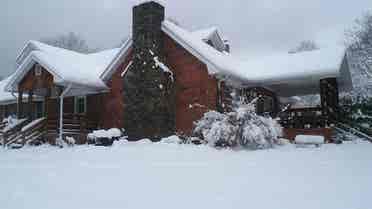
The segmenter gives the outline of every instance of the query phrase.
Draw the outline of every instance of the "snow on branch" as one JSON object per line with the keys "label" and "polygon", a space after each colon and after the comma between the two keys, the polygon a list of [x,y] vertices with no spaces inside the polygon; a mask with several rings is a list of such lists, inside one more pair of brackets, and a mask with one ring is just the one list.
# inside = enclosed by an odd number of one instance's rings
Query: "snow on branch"
{"label": "snow on branch", "polygon": [[254,108],[252,104],[245,105],[241,105],[236,111],[224,114],[214,111],[212,111],[205,113],[204,117],[195,124],[194,134],[200,138],[208,142],[208,144],[212,146],[233,147],[241,147],[249,149],[261,149],[270,148],[279,143],[279,138],[282,133],[282,129],[276,120],[258,115],[254,112]]}

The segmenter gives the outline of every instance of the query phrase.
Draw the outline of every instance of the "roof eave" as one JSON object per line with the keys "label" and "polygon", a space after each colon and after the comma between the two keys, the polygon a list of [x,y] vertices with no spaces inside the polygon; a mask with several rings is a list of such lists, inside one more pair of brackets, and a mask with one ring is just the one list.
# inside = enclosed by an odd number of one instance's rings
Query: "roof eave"
{"label": "roof eave", "polygon": [[115,57],[110,63],[104,71],[100,76],[100,78],[105,84],[110,78],[110,77],[120,61],[123,56],[127,56],[130,48],[131,48],[132,44],[132,38],[130,35],[129,38],[124,43],[121,48],[119,52]]}

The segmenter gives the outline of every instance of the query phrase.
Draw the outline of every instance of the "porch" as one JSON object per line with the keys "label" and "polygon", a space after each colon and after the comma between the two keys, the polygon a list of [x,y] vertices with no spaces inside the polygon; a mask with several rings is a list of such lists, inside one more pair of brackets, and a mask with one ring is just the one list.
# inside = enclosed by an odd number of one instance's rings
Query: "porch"
{"label": "porch", "polygon": [[[27,101],[18,98],[17,106],[17,115],[19,119],[26,119],[28,123],[43,118],[39,125],[43,129],[41,138],[46,142],[55,144],[57,138],[65,139],[72,136],[77,144],[85,144],[87,134],[99,127],[99,116],[98,109],[101,96],[92,96],[91,92],[82,87],[76,87],[72,85],[65,86],[55,83],[55,79],[52,74],[36,63],[25,77],[18,83],[17,89],[19,98],[23,98],[23,94],[27,93],[28,97]],[[38,97],[38,103],[34,100]]]}
{"label": "porch", "polygon": [[333,127],[338,122],[339,106],[339,91],[337,78],[324,78],[319,81],[318,86],[318,92],[313,91],[314,94],[318,93],[320,96],[320,102],[319,106],[298,108],[294,108],[289,104],[280,104],[279,99],[280,91],[275,91],[275,89],[270,89],[262,87],[248,88],[242,90],[241,94],[247,101],[251,101],[256,98],[256,112],[261,115],[266,115],[279,118],[279,122],[283,127],[283,137],[292,141],[293,141],[297,135],[319,135],[324,136],[326,142],[333,142],[332,135],[333,137]]}

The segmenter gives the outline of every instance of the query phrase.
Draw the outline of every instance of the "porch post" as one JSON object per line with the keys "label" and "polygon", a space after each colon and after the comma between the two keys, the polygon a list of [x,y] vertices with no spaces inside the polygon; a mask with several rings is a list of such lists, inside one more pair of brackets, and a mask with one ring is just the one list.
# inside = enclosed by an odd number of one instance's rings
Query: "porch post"
{"label": "porch post", "polygon": [[337,80],[336,78],[328,78],[320,80],[320,93],[321,101],[322,113],[325,117],[326,123],[325,125],[330,125],[332,122],[337,121],[339,112],[339,100],[338,93],[339,95]]}
{"label": "porch post", "polygon": [[18,119],[22,119],[23,115],[23,91],[21,90],[20,89],[18,93],[17,110],[17,115]]}
{"label": "porch post", "polygon": [[59,139],[62,140],[63,140],[63,109],[64,99],[65,95],[69,92],[72,86],[71,84],[64,90],[63,91],[60,96],[60,111],[59,128]]}
{"label": "porch post", "polygon": [[273,97],[273,117],[277,117],[277,116],[280,111],[280,106],[278,97],[274,92]]}
{"label": "porch post", "polygon": [[44,97],[44,109],[43,107],[44,114],[43,114],[46,119],[48,119],[49,114],[48,113],[49,110],[48,109],[49,99],[51,95],[51,89],[49,88],[47,88],[47,91],[45,96]]}
{"label": "porch post", "polygon": [[59,139],[62,140],[63,138],[63,108],[64,98],[61,94],[60,101],[60,111],[59,126]]}
{"label": "porch post", "polygon": [[260,95],[258,98],[256,105],[256,111],[258,115],[262,115],[264,112],[264,101],[265,103],[263,95]]}
{"label": "porch post", "polygon": [[31,90],[29,91],[28,100],[28,120],[32,121],[33,119],[33,115],[32,115],[34,111],[33,110],[33,91]]}

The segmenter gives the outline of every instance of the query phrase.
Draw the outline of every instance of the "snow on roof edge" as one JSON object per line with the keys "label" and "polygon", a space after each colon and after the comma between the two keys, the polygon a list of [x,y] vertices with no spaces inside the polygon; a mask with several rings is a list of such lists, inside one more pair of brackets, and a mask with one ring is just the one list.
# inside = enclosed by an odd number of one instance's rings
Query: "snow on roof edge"
{"label": "snow on roof edge", "polygon": [[[267,56],[256,59],[251,59],[246,62],[241,60],[237,60],[233,57],[228,55],[224,56],[220,54],[215,50],[207,48],[210,46],[197,40],[187,31],[168,21],[163,21],[163,31],[172,37],[190,52],[210,67],[214,68],[212,73],[225,74],[229,74],[251,83],[259,83],[264,84],[268,82],[280,82],[293,79],[304,79],[306,75],[320,78],[326,76],[340,76],[340,69],[345,51],[345,49],[333,48],[324,49],[314,52],[310,52],[292,55],[285,54],[283,53],[278,56]],[[279,63],[284,64],[284,68],[281,69],[282,66],[275,66],[267,62],[266,63],[261,60],[263,58],[270,61],[279,61]],[[323,58],[324,56],[330,56],[331,61],[327,60],[329,57]],[[312,62],[310,62],[306,59],[310,57]],[[267,68],[269,66],[269,70],[262,70]],[[297,66],[292,67],[292,63]],[[254,71],[259,71],[258,73]]]}
{"label": "snow on roof edge", "polygon": [[100,76],[100,79],[104,80],[102,81],[107,81],[108,79],[108,75],[109,77],[115,67],[122,57],[127,54],[129,50],[132,45],[132,36],[130,35],[127,40],[123,43],[119,51],[119,52],[110,63]]}
{"label": "snow on roof edge", "polygon": [[47,69],[57,80],[61,80],[62,79],[61,76],[56,73],[55,70],[54,70],[48,66],[40,59],[35,55],[36,53],[36,51],[32,51],[17,69],[12,77],[7,84],[5,88],[5,90],[10,92],[13,91],[17,91],[18,89],[19,88],[14,86],[16,82],[17,83],[21,81],[19,80],[26,75],[26,74],[32,69],[28,67],[36,63],[40,64],[43,68]]}
{"label": "snow on roof edge", "polygon": [[212,27],[204,28],[192,31],[191,33],[198,36],[202,39],[209,39],[213,34],[214,33],[218,30],[216,26],[210,26]]}
{"label": "snow on roof edge", "polygon": [[[22,62],[17,65],[16,74],[7,87],[8,92],[9,91],[15,90],[14,82],[19,82],[18,76],[22,77],[29,71],[28,67],[34,63],[39,63],[47,70],[56,77],[57,83],[71,83],[77,86],[83,86],[90,87],[94,89],[108,89],[104,82],[100,78],[100,76],[107,66],[112,60],[114,56],[116,57],[120,49],[111,49],[89,54],[84,54],[62,48],[52,46],[36,41],[31,40],[25,46],[18,57],[18,62],[22,57]],[[65,74],[70,71],[75,72],[78,70],[80,77],[75,78],[77,74],[73,75]],[[79,60],[80,66],[73,60]],[[69,66],[73,69],[68,70]],[[28,56],[24,58],[21,56],[27,56]]]}
{"label": "snow on roof edge", "polygon": [[[197,49],[196,49],[187,42],[184,38],[179,36],[179,34],[175,32],[175,27],[172,26],[180,27],[178,26],[177,26],[173,23],[169,21],[165,20],[162,25],[162,29],[164,32],[170,36],[188,51],[199,59],[207,65],[210,74],[218,74],[222,72],[223,74],[223,67],[221,72],[221,66],[219,66],[219,65]],[[201,40],[199,44],[203,44],[203,47],[207,50],[214,53],[215,54],[220,56],[224,56],[223,54],[207,44]],[[248,82],[254,83],[254,81],[249,81],[249,79],[244,79],[238,74],[237,75],[235,72],[231,72],[227,75],[223,76],[228,76],[234,78],[234,80],[242,82],[244,80]]]}

